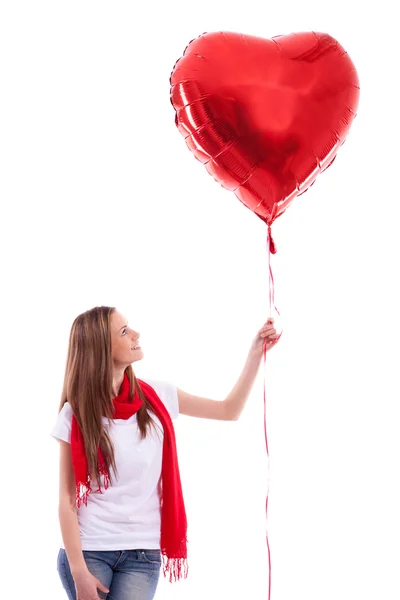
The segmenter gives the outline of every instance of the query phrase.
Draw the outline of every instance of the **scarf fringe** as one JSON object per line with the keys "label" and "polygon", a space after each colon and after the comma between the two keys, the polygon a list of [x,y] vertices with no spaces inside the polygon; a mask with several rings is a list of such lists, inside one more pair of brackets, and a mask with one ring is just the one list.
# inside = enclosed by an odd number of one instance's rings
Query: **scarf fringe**
{"label": "scarf fringe", "polygon": [[169,558],[162,554],[163,562],[163,573],[166,578],[168,570],[170,574],[169,579],[170,583],[176,582],[183,577],[187,579],[188,573],[188,563],[187,558]]}
{"label": "scarf fringe", "polygon": [[[76,486],[76,503],[78,508],[80,508],[83,502],[87,507],[88,498],[92,491],[90,476],[88,474],[86,482],[79,482]],[[110,478],[108,473],[104,464],[100,464],[99,471],[100,475],[104,475],[104,488],[108,489],[110,482]],[[94,493],[103,493],[100,485]]]}

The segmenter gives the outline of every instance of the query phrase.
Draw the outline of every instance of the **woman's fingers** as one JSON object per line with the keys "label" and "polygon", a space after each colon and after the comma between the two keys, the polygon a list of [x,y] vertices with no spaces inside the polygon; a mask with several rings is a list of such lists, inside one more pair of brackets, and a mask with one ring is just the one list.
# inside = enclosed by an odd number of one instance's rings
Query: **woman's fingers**
{"label": "woman's fingers", "polygon": [[265,329],[263,328],[260,332],[260,333],[262,337],[269,336],[276,336],[278,335],[274,327],[269,327]]}

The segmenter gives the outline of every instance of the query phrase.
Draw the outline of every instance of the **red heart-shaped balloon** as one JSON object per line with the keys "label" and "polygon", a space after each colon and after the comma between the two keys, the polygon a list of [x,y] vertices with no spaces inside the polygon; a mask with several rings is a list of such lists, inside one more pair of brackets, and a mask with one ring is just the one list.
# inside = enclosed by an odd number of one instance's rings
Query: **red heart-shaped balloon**
{"label": "red heart-shaped balloon", "polygon": [[205,33],[190,43],[176,64],[171,75],[171,101],[176,111],[176,124],[196,158],[206,165],[207,170],[224,187],[233,191],[242,202],[269,225],[284,212],[294,198],[308,189],[319,173],[331,164],[346,136],[357,109],[359,94],[359,84],[356,70],[348,55],[339,43],[327,34],[310,32],[293,34],[266,39],[229,32]]}

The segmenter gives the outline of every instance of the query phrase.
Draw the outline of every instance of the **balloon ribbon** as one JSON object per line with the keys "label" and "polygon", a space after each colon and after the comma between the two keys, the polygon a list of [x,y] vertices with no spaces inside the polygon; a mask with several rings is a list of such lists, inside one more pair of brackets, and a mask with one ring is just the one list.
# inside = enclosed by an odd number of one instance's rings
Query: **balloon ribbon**
{"label": "balloon ribbon", "polygon": [[[276,254],[276,247],[271,234],[271,227],[268,225],[267,244],[269,274],[269,314],[272,318],[272,306],[275,310],[279,316],[281,315],[275,305],[274,288],[274,279],[271,264],[271,254]],[[264,428],[266,447],[268,462],[268,475],[269,473],[269,456],[266,421],[266,340],[263,345],[264,365]],[[268,526],[267,528],[266,539],[268,551],[269,573],[269,577],[268,600],[270,600],[271,594],[271,564],[270,549],[268,537]],[[266,519],[268,524],[268,503],[269,477],[268,480],[268,487],[266,501]],[[282,334],[282,330],[277,340],[278,341]]]}

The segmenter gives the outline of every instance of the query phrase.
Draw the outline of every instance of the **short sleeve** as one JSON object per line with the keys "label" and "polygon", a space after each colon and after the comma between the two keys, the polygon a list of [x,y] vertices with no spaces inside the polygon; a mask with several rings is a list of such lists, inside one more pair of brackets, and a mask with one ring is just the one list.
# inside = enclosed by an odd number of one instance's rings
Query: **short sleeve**
{"label": "short sleeve", "polygon": [[179,414],[179,404],[178,400],[177,387],[171,383],[165,381],[149,380],[142,379],[152,387],[153,387],[167,409],[170,415],[172,420],[176,419]]}
{"label": "short sleeve", "polygon": [[71,444],[71,437],[72,417],[73,415],[71,406],[67,401],[58,415],[57,419],[53,428],[51,431],[50,435],[56,439],[65,441]]}

